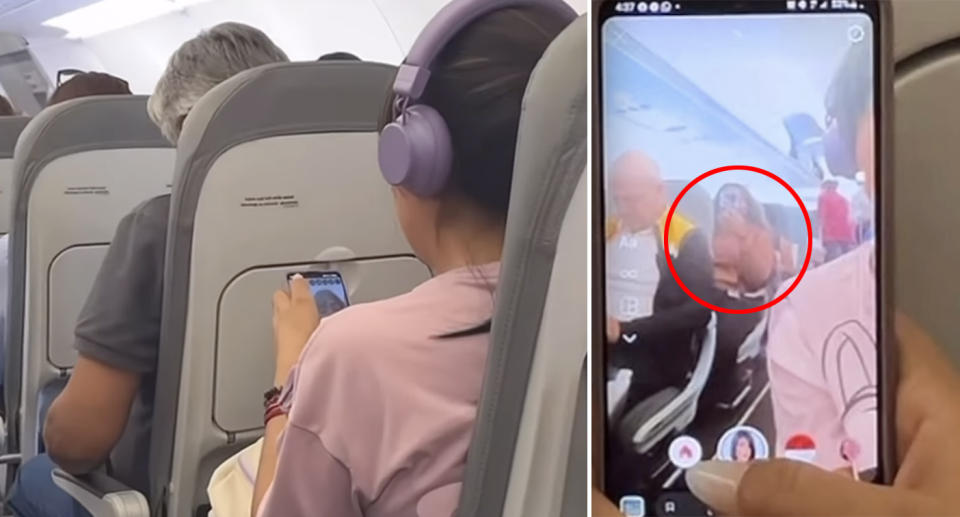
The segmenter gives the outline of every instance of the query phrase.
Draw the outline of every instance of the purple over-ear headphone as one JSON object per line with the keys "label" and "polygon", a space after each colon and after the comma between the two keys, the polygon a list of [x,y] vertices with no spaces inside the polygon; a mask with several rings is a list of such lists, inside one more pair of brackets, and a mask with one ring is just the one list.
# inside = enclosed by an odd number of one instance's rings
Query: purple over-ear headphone
{"label": "purple over-ear headphone", "polygon": [[388,184],[402,187],[421,197],[435,196],[443,190],[451,173],[453,152],[448,126],[439,112],[427,105],[418,103],[430,78],[430,65],[455,35],[465,27],[482,16],[496,10],[514,7],[539,6],[550,9],[573,22],[577,15],[574,10],[562,0],[454,0],[438,12],[421,33],[398,71],[393,89],[395,97],[393,105],[394,121],[383,128],[380,134],[378,156],[381,171]]}

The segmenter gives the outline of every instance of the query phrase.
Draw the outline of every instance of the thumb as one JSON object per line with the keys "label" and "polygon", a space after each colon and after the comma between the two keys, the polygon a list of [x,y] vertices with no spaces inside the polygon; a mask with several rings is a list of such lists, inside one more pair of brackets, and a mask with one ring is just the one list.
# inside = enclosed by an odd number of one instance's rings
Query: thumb
{"label": "thumb", "polygon": [[829,515],[884,517],[915,515],[924,505],[919,496],[910,492],[854,480],[844,475],[826,471],[806,463],[778,459],[751,463],[708,461],[699,464],[686,472],[686,481],[694,495],[723,515],[735,515],[765,517],[807,517]]}
{"label": "thumb", "polygon": [[291,300],[305,300],[312,299],[313,297],[308,281],[300,274],[296,274],[291,278],[290,282]]}

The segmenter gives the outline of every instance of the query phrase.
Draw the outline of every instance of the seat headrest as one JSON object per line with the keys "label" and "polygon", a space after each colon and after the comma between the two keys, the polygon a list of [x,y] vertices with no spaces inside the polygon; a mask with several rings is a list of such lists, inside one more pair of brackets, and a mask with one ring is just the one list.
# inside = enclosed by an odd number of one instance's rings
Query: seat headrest
{"label": "seat headrest", "polygon": [[24,116],[8,116],[6,117],[0,117],[0,159],[8,159],[13,157],[15,147],[20,135],[31,119]]}
{"label": "seat headrest", "polygon": [[[546,51],[532,74],[523,102],[514,171],[511,211],[522,206],[520,197],[537,196],[536,192],[558,180],[576,184],[586,165],[587,60],[583,41],[577,40],[586,29],[586,17],[580,17],[561,33]],[[560,189],[551,192],[564,192]]]}
{"label": "seat headrest", "polygon": [[209,168],[215,157],[228,148],[249,141],[276,136],[328,132],[371,132],[377,130],[381,110],[396,68],[384,63],[325,61],[266,65],[240,73],[211,90],[193,108],[186,120],[178,144],[177,177],[186,172]]}
{"label": "seat headrest", "polygon": [[162,135],[158,127],[149,119],[146,106],[147,96],[139,95],[106,95],[81,98],[68,101],[46,108],[30,121],[21,134],[15,149],[15,188],[18,192],[40,167],[60,157],[87,151],[113,149],[144,148],[168,148],[172,146]]}

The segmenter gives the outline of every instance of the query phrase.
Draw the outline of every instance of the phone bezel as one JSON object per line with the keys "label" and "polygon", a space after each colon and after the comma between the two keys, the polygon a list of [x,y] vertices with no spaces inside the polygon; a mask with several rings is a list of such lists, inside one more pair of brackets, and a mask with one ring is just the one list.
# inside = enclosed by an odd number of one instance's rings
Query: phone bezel
{"label": "phone bezel", "polygon": [[[877,39],[875,60],[877,73],[874,102],[876,146],[875,199],[879,201],[875,208],[878,280],[877,311],[878,315],[877,344],[879,351],[878,377],[879,381],[878,464],[875,483],[892,484],[897,468],[895,429],[895,409],[899,356],[893,321],[894,282],[892,208],[894,186],[891,168],[893,163],[892,126],[893,75],[892,8],[889,0],[861,0],[877,6],[873,33]],[[605,314],[605,209],[603,188],[602,87],[601,39],[602,29],[601,9],[608,4],[615,4],[619,0],[592,0],[591,10],[592,123],[592,237],[592,279],[594,287],[591,294],[592,338],[592,414],[593,486],[605,490],[607,444],[606,391],[604,384],[606,359]],[[734,0],[729,0],[729,4],[745,4]]]}

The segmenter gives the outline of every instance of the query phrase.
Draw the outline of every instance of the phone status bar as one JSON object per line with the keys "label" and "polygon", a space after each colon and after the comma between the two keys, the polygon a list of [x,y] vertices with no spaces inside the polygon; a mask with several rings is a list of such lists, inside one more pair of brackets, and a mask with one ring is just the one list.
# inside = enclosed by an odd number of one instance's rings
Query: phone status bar
{"label": "phone status bar", "polygon": [[663,13],[667,14],[676,10],[679,11],[682,7],[681,2],[675,2],[667,0],[661,1],[628,1],[618,2],[614,8],[615,12],[622,14],[644,14],[649,13],[656,14]]}
{"label": "phone status bar", "polygon": [[864,3],[854,0],[786,0],[785,3],[787,11],[854,11],[866,9]]}
{"label": "phone status bar", "polygon": [[[715,10],[724,4],[720,2],[711,3],[709,9],[703,9],[707,7],[702,0],[654,0],[650,1],[624,1],[616,2],[613,6],[613,14],[627,15],[634,14],[678,14],[700,12],[707,10]],[[754,7],[763,7],[777,11],[796,12],[840,12],[861,11],[865,9],[864,2],[856,0],[781,0],[772,2],[765,1],[758,4],[754,2],[732,2],[727,5],[734,10],[740,10],[744,3],[750,4]],[[685,4],[689,9],[684,9]]]}

